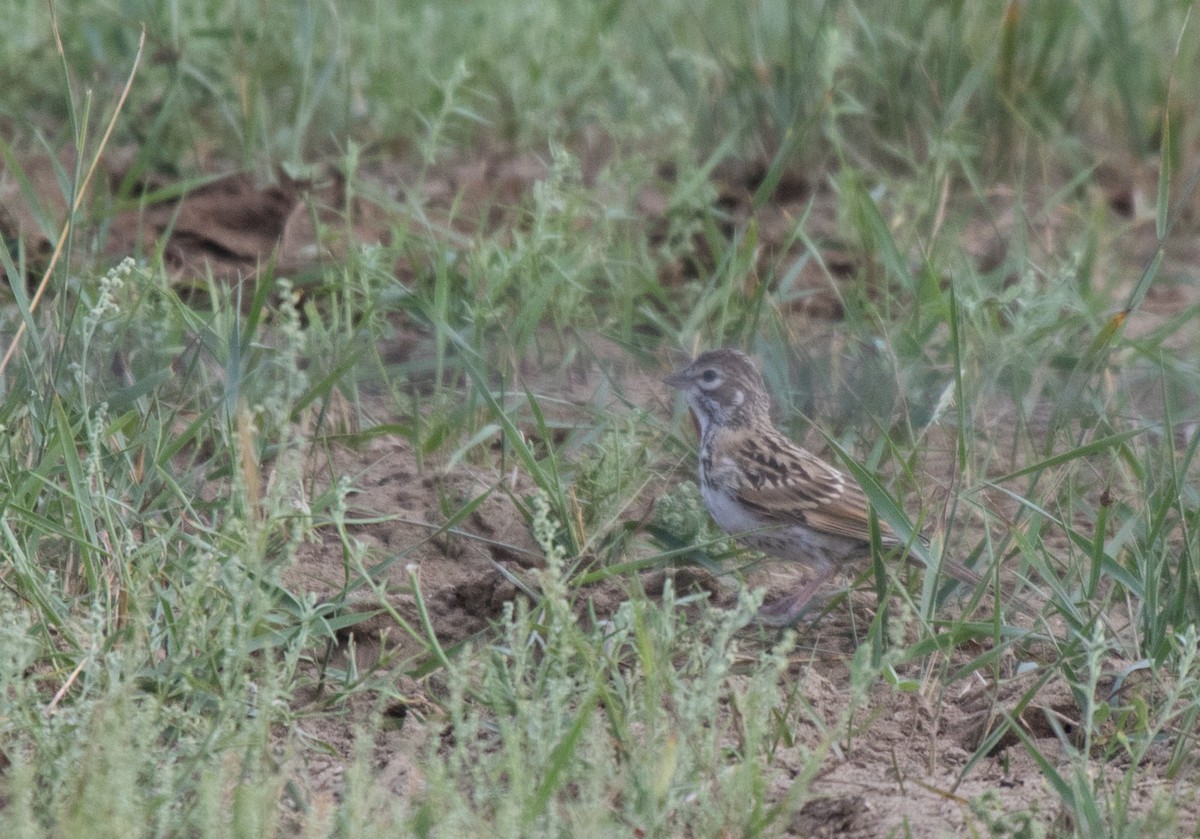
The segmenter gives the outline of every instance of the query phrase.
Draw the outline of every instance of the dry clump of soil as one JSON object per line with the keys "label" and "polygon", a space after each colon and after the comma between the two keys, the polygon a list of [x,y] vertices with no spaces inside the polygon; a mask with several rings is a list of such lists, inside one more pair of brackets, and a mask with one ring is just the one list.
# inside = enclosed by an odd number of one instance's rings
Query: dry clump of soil
{"label": "dry clump of soil", "polygon": [[[466,468],[445,472],[434,466],[421,467],[409,441],[397,436],[376,437],[359,450],[338,449],[321,471],[353,476],[350,502],[355,516],[379,520],[353,527],[352,536],[363,546],[367,568],[385,560],[391,564],[381,578],[392,606],[407,617],[416,617],[415,598],[409,575],[414,574],[442,643],[453,643],[486,629],[500,614],[504,604],[518,595],[518,589],[502,575],[500,568],[518,576],[537,563],[541,555],[526,522],[501,484],[505,478]],[[341,592],[347,577],[357,578],[360,569],[344,567],[342,546],[335,533],[324,532],[322,543],[305,547],[286,579],[288,585],[329,598]],[[385,615],[353,628],[360,656],[372,656],[379,634],[388,629],[390,643],[423,648],[412,639],[398,636],[391,618]],[[450,534],[442,530],[449,514],[481,496],[486,496]],[[365,609],[378,603],[371,589],[359,588],[356,595]]]}

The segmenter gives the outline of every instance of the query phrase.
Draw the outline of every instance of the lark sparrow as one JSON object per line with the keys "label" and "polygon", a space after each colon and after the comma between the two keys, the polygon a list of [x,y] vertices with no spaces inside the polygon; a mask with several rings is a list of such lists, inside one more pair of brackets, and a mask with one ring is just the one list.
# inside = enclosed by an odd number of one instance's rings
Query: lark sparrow
{"label": "lark sparrow", "polygon": [[[791,441],[774,427],[770,418],[770,399],[761,374],[750,357],[732,348],[707,351],[663,381],[683,392],[699,427],[699,485],[707,508],[718,525],[749,546],[774,557],[803,563],[815,569],[817,577],[794,593],[764,607],[758,615],[761,623],[791,625],[805,610],[824,584],[850,560],[869,555],[869,522],[867,497],[854,479]],[[978,584],[982,578],[962,565],[947,566],[947,570],[965,583]],[[879,522],[882,545],[895,548],[904,544],[883,521]]]}

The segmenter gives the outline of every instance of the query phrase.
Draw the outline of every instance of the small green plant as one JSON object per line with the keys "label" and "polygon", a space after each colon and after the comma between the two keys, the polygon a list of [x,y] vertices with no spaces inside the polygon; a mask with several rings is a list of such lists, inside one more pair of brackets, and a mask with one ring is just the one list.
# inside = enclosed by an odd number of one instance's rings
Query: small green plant
{"label": "small green plant", "polygon": [[779,678],[788,665],[789,638],[763,656],[748,674],[731,667],[739,647],[736,630],[748,620],[754,604],[748,599],[733,613],[704,612],[693,626],[668,585],[661,604],[634,597],[605,622],[591,627],[579,622],[569,600],[557,530],[542,504],[534,521],[549,560],[542,576],[542,598],[533,609],[521,603],[505,611],[498,640],[451,671],[450,721],[455,734],[452,743],[430,745],[426,790],[409,803],[414,824],[437,824],[453,831],[474,830],[486,824],[507,834],[550,835],[572,825],[592,831],[698,832],[708,834],[726,829],[760,835],[803,803],[805,788],[823,750],[798,747],[806,775],[796,780],[785,807],[773,806],[761,796],[774,769],[770,756],[777,726],[790,725]]}

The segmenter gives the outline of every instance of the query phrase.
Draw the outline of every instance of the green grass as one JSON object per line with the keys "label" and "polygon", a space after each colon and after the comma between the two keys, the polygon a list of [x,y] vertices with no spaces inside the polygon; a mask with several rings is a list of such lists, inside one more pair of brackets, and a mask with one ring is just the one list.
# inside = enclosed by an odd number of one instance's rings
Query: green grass
{"label": "green grass", "polygon": [[[64,205],[71,206],[94,156],[127,150],[126,170],[91,182],[36,306],[47,255],[5,229],[0,337],[13,355],[0,374],[0,836],[32,836],[688,835],[783,836],[865,722],[916,693],[933,704],[985,674],[1009,700],[961,766],[962,779],[982,771],[1003,739],[1025,758],[1044,797],[1019,814],[982,795],[961,808],[975,834],[1129,836],[1193,829],[1200,557],[1196,454],[1200,385],[1193,272],[1200,43],[1186,3],[1012,4],[719,3],[337,4],[88,2],[56,7],[61,56],[45,3],[0,2],[0,145],[15,194],[31,195],[28,161],[53,160]],[[1030,626],[985,588],[955,600],[935,576],[877,561],[865,572],[886,599],[833,672],[808,632],[769,637],[747,625],[757,594],[724,611],[685,591],[647,595],[641,573],[694,566],[726,577],[753,563],[706,519],[689,477],[695,443],[664,393],[648,398],[633,374],[659,376],[682,349],[735,343],[761,355],[787,431],[817,441],[814,425],[872,475],[875,508],[915,520],[941,550],[1002,581],[1044,618]],[[378,206],[391,229],[387,245],[351,247],[297,286],[266,267],[257,288],[189,277],[205,302],[185,301],[157,253],[115,266],[101,253],[108,222],[148,184],[243,168],[260,178],[320,173],[329,164]],[[337,474],[321,455],[390,434],[410,444],[422,477],[473,469],[482,479],[472,492],[440,483],[427,540],[461,538],[474,511],[505,494],[541,554],[536,567],[502,570],[523,593],[488,630],[451,645],[436,638],[437,608],[416,573],[397,575],[424,542],[373,549],[360,537],[372,514],[355,507],[355,474]],[[546,163],[545,175],[515,203],[432,205],[423,190],[465,160],[526,153]],[[308,756],[338,752],[306,727],[333,718],[359,734],[340,798],[321,798],[297,783]],[[287,569],[316,547],[340,560],[341,592],[319,601],[287,581]],[[382,615],[406,641],[369,664],[338,656],[348,631]],[[380,785],[372,749],[397,724],[416,776],[404,796]],[[1048,685],[1065,685],[1072,712],[1040,740],[1027,728]],[[842,699],[833,716],[810,705],[804,690],[826,674]],[[1104,191],[1109,171],[1128,175],[1140,216]],[[66,222],[43,200],[37,220],[53,244]],[[621,605],[596,613],[595,586],[618,586]],[[586,396],[570,391],[580,369],[598,369]],[[387,182],[387,165],[399,159],[415,182]],[[1161,783],[1150,802],[1139,796],[1144,770]],[[386,349],[401,338],[418,348],[399,362]],[[134,72],[141,24],[147,47]]]}

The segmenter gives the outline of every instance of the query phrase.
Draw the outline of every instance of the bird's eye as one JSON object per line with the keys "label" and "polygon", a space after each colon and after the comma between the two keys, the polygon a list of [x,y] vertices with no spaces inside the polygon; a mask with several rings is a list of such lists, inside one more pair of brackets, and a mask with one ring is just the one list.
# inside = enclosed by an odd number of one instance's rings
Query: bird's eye
{"label": "bird's eye", "polygon": [[716,371],[710,368],[705,370],[701,375],[701,380],[706,383],[713,383],[718,379],[718,375]]}

